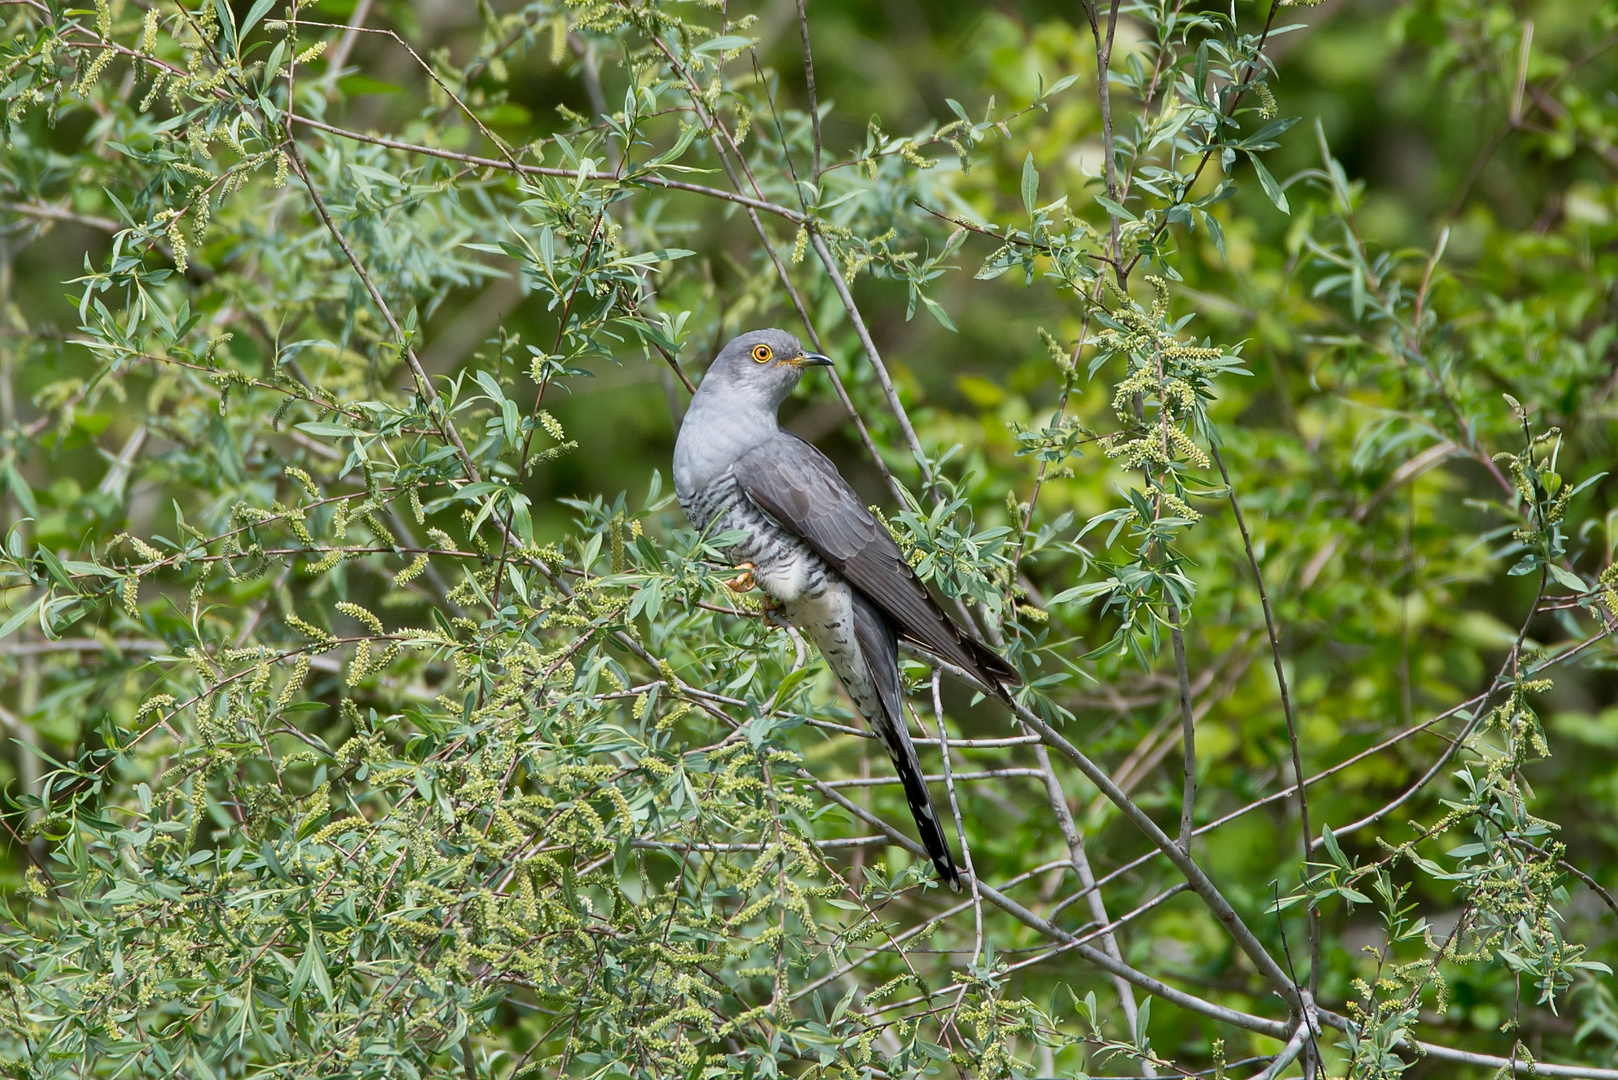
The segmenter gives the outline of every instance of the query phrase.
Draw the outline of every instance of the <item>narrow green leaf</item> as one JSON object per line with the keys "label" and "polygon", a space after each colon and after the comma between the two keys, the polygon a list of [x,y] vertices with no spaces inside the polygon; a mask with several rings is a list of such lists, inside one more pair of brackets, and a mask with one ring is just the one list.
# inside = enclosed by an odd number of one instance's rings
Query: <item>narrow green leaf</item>
{"label": "narrow green leaf", "polygon": [[739,49],[745,49],[754,45],[756,39],[737,35],[723,35],[705,41],[691,50],[693,54],[721,53]]}
{"label": "narrow green leaf", "polygon": [[1249,152],[1248,156],[1253,166],[1262,188],[1274,205],[1284,214],[1290,214],[1288,202],[1284,193],[1274,178],[1255,153]]}
{"label": "narrow green leaf", "polygon": [[1127,221],[1137,221],[1137,217],[1125,207],[1105,196],[1097,195],[1094,201],[1108,211],[1110,216]]}
{"label": "narrow green leaf", "polygon": [[1588,590],[1589,585],[1578,575],[1555,563],[1546,562],[1546,569],[1555,580],[1574,593],[1582,593]]}
{"label": "narrow green leaf", "polygon": [[278,0],[257,0],[241,23],[239,34],[240,38],[246,38],[260,19],[271,9]]}
{"label": "narrow green leaf", "polygon": [[5,639],[13,633],[36,612],[44,599],[43,595],[37,597],[26,606],[15,611],[0,628],[0,639]]}
{"label": "narrow green leaf", "polygon": [[349,437],[360,433],[344,425],[327,422],[304,422],[295,425],[295,429],[311,435],[331,437]]}

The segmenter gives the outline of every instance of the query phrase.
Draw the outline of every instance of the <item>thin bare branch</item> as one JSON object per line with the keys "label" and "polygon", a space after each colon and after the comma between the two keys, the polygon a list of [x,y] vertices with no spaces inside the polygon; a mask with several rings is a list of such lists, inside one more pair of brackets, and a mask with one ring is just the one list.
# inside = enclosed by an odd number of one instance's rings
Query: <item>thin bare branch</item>
{"label": "thin bare branch", "polygon": [[1046,745],[1058,751],[1079,767],[1080,771],[1120,809],[1175,866],[1271,987],[1294,1011],[1301,1007],[1296,990],[1290,979],[1241,919],[1229,902],[1192,857],[1171,838],[1131,799],[1118,788],[1104,771],[1027,707],[1014,702],[1014,710],[1023,723],[1041,735]]}
{"label": "thin bare branch", "polygon": [[[998,890],[980,882],[981,896],[1036,931],[1056,941],[1069,945],[1089,962],[1112,974],[1117,974],[1147,992],[1188,1010],[1213,1019],[1277,1038],[1284,1038],[1289,1029],[1286,1025],[1219,1005],[1180,990],[1113,959],[1100,949],[1078,944],[1075,936],[1051,924]],[[800,771],[821,793],[857,817],[887,834],[892,842],[920,858],[926,858],[925,848],[889,824],[845,798],[838,792],[818,784],[810,774]]]}
{"label": "thin bare branch", "polygon": [[935,668],[931,680],[932,701],[938,730],[944,779],[973,901],[975,930],[972,965],[976,967],[982,956],[984,938],[981,896],[955,786],[955,778],[952,771],[951,753],[944,716],[940,687],[941,671]]}
{"label": "thin bare branch", "polygon": [[446,441],[454,445],[470,480],[477,483],[482,477],[461,439],[458,430],[404,332],[372,278],[331,216],[317,187],[309,175],[304,161],[295,141],[290,141],[286,149],[292,168],[304,184],[322,221],[337,243],[401,348],[414,375],[418,392],[437,413],[435,418]]}
{"label": "thin bare branch", "polygon": [[[1309,861],[1313,833],[1310,826],[1307,793],[1301,761],[1298,732],[1282,656],[1278,630],[1261,569],[1246,521],[1218,444],[1214,441],[1210,443],[1213,458],[1222,478],[1260,599],[1290,747],[1294,775],[1298,781],[1297,793],[1304,863]],[[1308,930],[1310,949],[1310,992],[1318,992],[1320,973],[1320,919],[1318,907],[1311,902],[1308,909]]]}
{"label": "thin bare branch", "polygon": [[596,182],[651,186],[686,192],[741,205],[798,223],[805,219],[801,213],[771,202],[715,188],[670,179],[654,173],[631,173],[620,177],[612,172],[596,171],[584,172],[484,157],[347,130],[301,114],[289,118],[292,122],[342,138],[415,154],[527,175],[586,180]]}
{"label": "thin bare branch", "polygon": [[1182,771],[1183,777],[1179,841],[1182,850],[1189,854],[1194,828],[1194,810],[1196,794],[1196,777],[1195,722],[1183,634],[1178,606],[1170,601],[1168,611],[1178,687],[1179,714],[1181,719]]}
{"label": "thin bare branch", "polygon": [[[1095,884],[1095,880],[1083,842],[1046,747],[1041,742],[1033,748],[1050,805],[1069,851],[1069,862],[1080,885],[1082,894],[1087,897],[1092,919],[1104,927],[1100,936],[1101,948],[1120,963],[1123,958],[1110,924],[1105,902]],[[1138,1009],[1131,984],[1120,976],[1114,974],[1113,983],[1129,1030],[1136,1030]],[[1156,1075],[1149,1063],[1142,1061],[1143,1076],[1152,1077]]]}
{"label": "thin bare branch", "polygon": [[797,13],[803,52],[807,102],[812,127],[813,153],[811,177],[818,186],[820,178],[822,159],[822,139],[813,60],[808,22],[804,0],[796,0]]}

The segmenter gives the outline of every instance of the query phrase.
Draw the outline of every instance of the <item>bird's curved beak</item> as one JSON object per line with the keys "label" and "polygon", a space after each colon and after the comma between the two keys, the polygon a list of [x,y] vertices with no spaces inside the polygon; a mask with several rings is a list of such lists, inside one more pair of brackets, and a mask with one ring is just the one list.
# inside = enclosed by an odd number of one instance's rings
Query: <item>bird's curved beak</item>
{"label": "bird's curved beak", "polygon": [[822,354],[816,353],[806,353],[789,362],[794,366],[801,367],[815,366],[820,367],[830,367],[834,365],[832,359]]}

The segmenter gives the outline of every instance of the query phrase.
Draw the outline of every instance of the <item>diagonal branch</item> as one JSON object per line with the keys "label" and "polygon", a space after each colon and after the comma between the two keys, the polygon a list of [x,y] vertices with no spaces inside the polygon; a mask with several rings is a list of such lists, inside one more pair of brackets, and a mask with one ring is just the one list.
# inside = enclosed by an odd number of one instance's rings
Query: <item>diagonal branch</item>
{"label": "diagonal branch", "polygon": [[1241,919],[1229,902],[1193,858],[1159,827],[1155,821],[1119,788],[1103,770],[1035,713],[1019,702],[1013,701],[1013,708],[1023,723],[1041,735],[1046,744],[1071,760],[1089,780],[1135,824],[1170,861],[1204,902],[1275,992],[1296,1012],[1303,1006],[1297,990],[1285,972]]}
{"label": "diagonal branch", "polygon": [[[1305,872],[1310,855],[1312,836],[1296,721],[1283,662],[1276,623],[1253,542],[1217,441],[1210,439],[1210,450],[1223,480],[1260,598],[1290,745],[1293,772],[1297,782],[1297,796],[1301,826]],[[1308,909],[1308,930],[1310,946],[1310,984],[1312,993],[1318,990],[1320,974],[1320,919],[1318,907],[1311,902]]]}
{"label": "diagonal branch", "polygon": [[481,479],[479,471],[466,448],[453,421],[404,332],[372,278],[333,219],[309,173],[295,140],[289,139],[285,146],[293,169],[304,184],[323,223],[335,240],[400,346],[413,373],[418,390],[429,407],[438,414],[435,418],[446,441],[453,444],[470,481],[477,482]]}
{"label": "diagonal branch", "polygon": [[[1074,951],[1093,964],[1172,1004],[1218,1021],[1279,1039],[1287,1037],[1291,1029],[1287,1024],[1244,1013],[1195,996],[1160,981],[1120,961],[1116,961],[1104,951],[1087,945],[1079,945],[1074,935],[1048,922],[991,886],[980,883],[979,888],[983,897],[1025,925],[1056,941],[1073,946]],[[887,822],[849,800],[834,789],[825,788],[805,769],[798,774],[822,795],[887,835],[891,842],[918,857],[926,857],[925,848]]]}
{"label": "diagonal branch", "polygon": [[1172,646],[1175,660],[1181,728],[1183,784],[1179,826],[1179,843],[1182,850],[1189,853],[1194,831],[1194,812],[1196,793],[1196,779],[1195,718],[1192,705],[1192,695],[1179,608],[1171,599],[1168,608]]}
{"label": "diagonal branch", "polygon": [[[1045,745],[1041,742],[1033,748],[1049,801],[1069,851],[1069,862],[1080,884],[1082,893],[1087,896],[1091,917],[1105,928],[1100,938],[1102,949],[1115,960],[1122,962],[1122,955],[1110,925],[1105,902],[1097,888],[1082,837],[1078,830]],[[1132,1032],[1136,1030],[1138,1010],[1131,983],[1115,974],[1113,981],[1128,1029]],[[1149,1063],[1142,1061],[1143,1076],[1156,1076]]]}
{"label": "diagonal branch", "polygon": [[936,499],[935,481],[925,453],[862,315],[853,298],[839,268],[820,231],[812,226],[809,230],[809,241],[826,270],[832,285],[847,313],[886,398],[922,475],[924,487],[931,491]]}
{"label": "diagonal branch", "polygon": [[803,54],[808,106],[812,128],[813,152],[811,177],[818,186],[821,173],[822,157],[822,138],[813,61],[808,24],[804,0],[796,0],[797,11]]}
{"label": "diagonal branch", "polygon": [[940,689],[941,670],[934,668],[931,681],[932,699],[941,749],[943,775],[973,900],[975,932],[972,966],[976,966],[982,957],[984,936],[980,888],[968,842],[957,796]]}
{"label": "diagonal branch", "polygon": [[437,158],[474,166],[513,172],[518,174],[568,179],[583,179],[595,182],[614,182],[626,185],[643,185],[681,191],[738,204],[798,223],[804,221],[804,215],[787,207],[759,198],[754,198],[721,189],[670,179],[654,173],[634,173],[620,178],[615,172],[573,170],[486,157],[344,129],[303,115],[288,115],[289,122],[312,128],[334,136],[413,154]]}

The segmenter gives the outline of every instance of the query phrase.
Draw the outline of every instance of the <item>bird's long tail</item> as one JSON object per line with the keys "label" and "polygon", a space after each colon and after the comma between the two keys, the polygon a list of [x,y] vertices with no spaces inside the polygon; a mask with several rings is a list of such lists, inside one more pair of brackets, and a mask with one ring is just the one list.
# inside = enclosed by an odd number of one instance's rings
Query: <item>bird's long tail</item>
{"label": "bird's long tail", "polygon": [[856,591],[853,597],[853,620],[856,642],[877,686],[883,715],[866,718],[887,749],[902,784],[922,842],[943,880],[955,891],[960,891],[959,874],[944,831],[937,814],[903,715],[896,629],[883,613]]}

